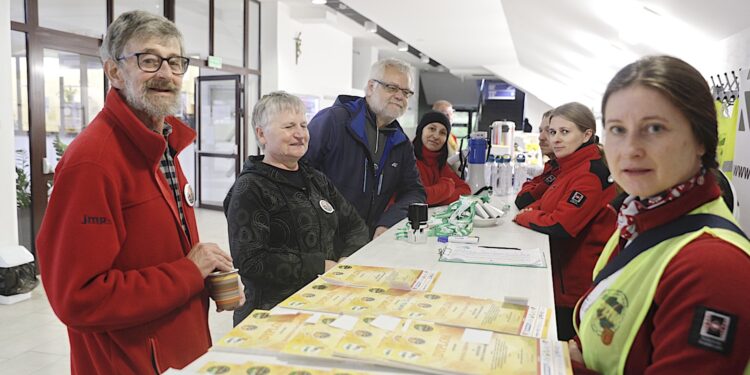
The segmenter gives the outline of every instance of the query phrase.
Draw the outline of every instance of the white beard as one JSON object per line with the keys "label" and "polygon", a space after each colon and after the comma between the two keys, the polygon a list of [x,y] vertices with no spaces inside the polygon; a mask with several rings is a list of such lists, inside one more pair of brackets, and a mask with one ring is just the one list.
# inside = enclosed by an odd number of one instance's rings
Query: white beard
{"label": "white beard", "polygon": [[[146,114],[153,117],[165,117],[176,114],[180,108],[179,91],[172,99],[156,97],[149,100],[149,87],[151,81],[147,81],[143,86],[141,92],[136,92],[133,81],[127,80],[123,91],[127,103],[133,108]],[[174,88],[175,85],[169,83],[170,88]]]}

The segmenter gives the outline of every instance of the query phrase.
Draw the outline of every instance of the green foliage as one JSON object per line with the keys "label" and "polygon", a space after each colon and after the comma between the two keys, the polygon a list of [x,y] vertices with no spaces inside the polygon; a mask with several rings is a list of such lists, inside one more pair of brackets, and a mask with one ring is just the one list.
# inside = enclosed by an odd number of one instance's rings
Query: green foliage
{"label": "green foliage", "polygon": [[15,168],[16,174],[16,186],[17,208],[26,208],[31,206],[31,202],[30,179],[26,172],[26,168],[29,165],[28,158],[24,150],[18,149],[20,150],[16,150],[16,164]]}
{"label": "green foliage", "polygon": [[69,145],[65,144],[60,138],[58,133],[53,141],[53,145],[56,153],[57,160],[60,160],[68,146]]}

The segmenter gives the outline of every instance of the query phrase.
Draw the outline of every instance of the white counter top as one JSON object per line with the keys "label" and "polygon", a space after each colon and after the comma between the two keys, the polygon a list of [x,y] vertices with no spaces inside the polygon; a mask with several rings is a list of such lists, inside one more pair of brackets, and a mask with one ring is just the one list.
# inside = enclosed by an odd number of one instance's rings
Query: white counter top
{"label": "white counter top", "polygon": [[[556,330],[548,237],[515,224],[512,219],[516,212],[514,207],[503,219],[501,224],[490,227],[475,227],[472,235],[480,237],[479,244],[525,248],[540,248],[547,260],[547,268],[537,268],[440,262],[438,251],[440,245],[435,237],[429,237],[426,243],[415,244],[395,239],[396,229],[404,226],[403,222],[398,224],[382,235],[359,250],[344,262],[350,264],[433,270],[442,272],[433,289],[434,292],[500,300],[507,299],[515,303],[526,301],[529,305],[553,309],[547,339],[556,339]],[[267,359],[269,363],[321,365],[320,361],[306,360],[289,360],[277,357],[209,352],[181,371],[171,373],[194,373],[208,362],[220,360],[241,363],[245,361]],[[510,199],[494,197],[493,204],[500,207]],[[352,367],[343,362],[341,367],[364,369],[360,366]]]}

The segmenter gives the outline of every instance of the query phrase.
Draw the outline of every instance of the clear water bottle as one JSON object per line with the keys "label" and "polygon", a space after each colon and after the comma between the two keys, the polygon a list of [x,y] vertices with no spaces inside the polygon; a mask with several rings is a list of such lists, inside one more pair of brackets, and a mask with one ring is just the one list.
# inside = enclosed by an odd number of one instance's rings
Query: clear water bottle
{"label": "clear water bottle", "polygon": [[500,156],[495,156],[497,157],[491,158],[491,162],[492,168],[490,184],[492,187],[494,195],[500,195],[500,188],[499,184],[500,174],[500,169],[499,167],[502,160]]}
{"label": "clear water bottle", "polygon": [[527,174],[525,162],[525,155],[521,153],[516,156],[516,161],[514,170],[513,187],[513,193],[519,192],[523,184],[527,179]]}
{"label": "clear water bottle", "polygon": [[492,176],[494,165],[494,155],[490,154],[489,154],[487,158],[487,162],[485,164],[485,168],[484,175],[485,179],[485,185],[483,186],[492,186]]}
{"label": "clear water bottle", "polygon": [[513,167],[511,163],[511,156],[506,154],[502,157],[500,168],[500,190],[502,195],[508,195],[512,193]]}

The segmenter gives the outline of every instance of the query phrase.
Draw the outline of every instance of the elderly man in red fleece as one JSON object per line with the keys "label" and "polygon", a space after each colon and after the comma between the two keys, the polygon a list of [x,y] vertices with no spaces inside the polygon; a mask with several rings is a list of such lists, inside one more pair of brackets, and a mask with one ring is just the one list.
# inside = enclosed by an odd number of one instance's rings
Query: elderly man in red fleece
{"label": "elderly man in red fleece", "polygon": [[70,145],[56,169],[54,188],[37,242],[39,267],[53,312],[68,326],[72,374],[158,374],[169,368],[182,368],[207,351],[211,343],[208,324],[208,296],[203,279],[214,270],[228,271],[233,268],[231,258],[214,244],[200,243],[193,208],[194,196],[176,156],[196,137],[191,129],[172,116],[179,107],[179,91],[190,60],[183,56],[182,36],[172,22],[147,12],[135,11],[121,14],[110,26],[101,48],[104,70],[112,86],[103,109],[92,122]]}

